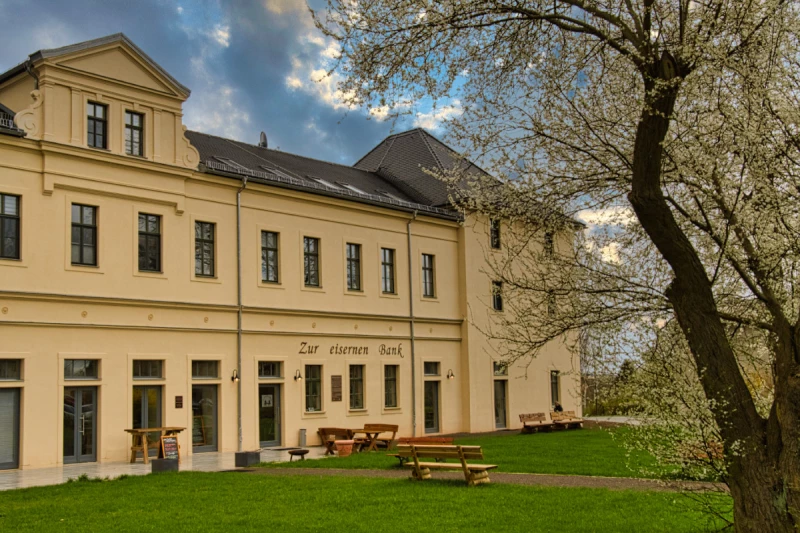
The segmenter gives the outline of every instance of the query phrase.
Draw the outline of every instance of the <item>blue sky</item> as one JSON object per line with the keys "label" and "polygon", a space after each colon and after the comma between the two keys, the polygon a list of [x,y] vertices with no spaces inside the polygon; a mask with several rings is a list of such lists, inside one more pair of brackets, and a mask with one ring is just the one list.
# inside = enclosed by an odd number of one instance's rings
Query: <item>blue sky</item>
{"label": "blue sky", "polygon": [[367,117],[363,110],[347,110],[336,97],[334,79],[316,83],[336,50],[314,26],[304,0],[126,0],[0,0],[0,18],[3,22],[3,45],[0,49],[0,73],[19,63],[36,50],[62,46],[118,32],[124,33],[193,93],[184,107],[184,121],[189,128],[256,144],[261,130],[267,133],[270,146],[286,151],[351,165],[388,134],[422,125],[439,136],[445,133],[440,118],[459,111],[457,106],[440,107],[435,111],[421,107],[415,116],[405,117],[396,123]]}

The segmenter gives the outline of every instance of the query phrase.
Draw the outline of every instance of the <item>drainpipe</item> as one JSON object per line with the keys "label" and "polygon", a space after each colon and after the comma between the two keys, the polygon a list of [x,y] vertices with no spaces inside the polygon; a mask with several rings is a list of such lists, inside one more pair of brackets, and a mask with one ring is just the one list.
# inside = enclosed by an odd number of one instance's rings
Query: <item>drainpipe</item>
{"label": "drainpipe", "polygon": [[416,220],[418,212],[414,211],[413,216],[407,223],[408,266],[409,294],[409,313],[410,335],[411,371],[412,377],[412,435],[416,437],[416,428],[417,424],[416,417],[416,368],[415,345],[415,322],[413,292],[413,265],[411,241],[411,224]]}
{"label": "drainpipe", "polygon": [[242,410],[242,321],[243,315],[242,292],[242,271],[241,248],[241,195],[247,184],[247,177],[242,177],[242,186],[238,189],[236,198],[237,206],[237,375],[239,378],[237,382],[237,416],[238,438],[238,451],[243,452]]}
{"label": "drainpipe", "polygon": [[29,56],[27,61],[23,64],[26,71],[30,76],[34,78],[35,84],[35,89],[39,91],[39,83],[40,83],[38,74],[33,69],[33,63]]}

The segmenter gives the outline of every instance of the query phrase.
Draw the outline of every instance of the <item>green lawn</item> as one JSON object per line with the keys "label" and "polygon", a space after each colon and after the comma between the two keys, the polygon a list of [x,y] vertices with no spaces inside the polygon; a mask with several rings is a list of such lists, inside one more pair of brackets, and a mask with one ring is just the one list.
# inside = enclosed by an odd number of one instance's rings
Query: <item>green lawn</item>
{"label": "green lawn", "polygon": [[[689,507],[691,501],[675,494],[591,489],[529,487],[491,484],[468,489],[463,483],[440,480],[417,482],[406,479],[392,479],[256,475],[252,474],[186,472],[132,477],[111,481],[84,481],[55,486],[0,492],[0,531],[84,532],[199,531],[345,531],[350,532],[399,531],[601,531],[696,532],[721,526]],[[727,503],[727,497],[718,497],[720,505]]]}
{"label": "green lawn", "polygon": [[[644,452],[628,454],[618,441],[614,440],[610,431],[599,429],[584,429],[525,435],[515,432],[502,435],[473,436],[456,439],[456,444],[481,445],[487,463],[498,465],[497,472],[562,474],[619,477],[641,477],[639,466],[653,467],[654,459]],[[399,463],[396,458],[388,457],[382,452],[357,453],[347,458],[331,457],[324,459],[286,463],[263,464],[268,467],[282,467],[380,469],[397,467]],[[613,431],[621,432],[627,429],[620,428]]]}

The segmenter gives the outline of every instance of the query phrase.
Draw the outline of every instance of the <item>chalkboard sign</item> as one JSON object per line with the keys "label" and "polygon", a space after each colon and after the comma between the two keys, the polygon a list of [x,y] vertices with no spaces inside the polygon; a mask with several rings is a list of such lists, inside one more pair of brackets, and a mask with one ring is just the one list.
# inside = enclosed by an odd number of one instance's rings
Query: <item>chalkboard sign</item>
{"label": "chalkboard sign", "polygon": [[161,436],[161,457],[168,459],[179,459],[178,439],[177,436]]}
{"label": "chalkboard sign", "polygon": [[338,402],[342,401],[342,375],[331,375],[331,402]]}

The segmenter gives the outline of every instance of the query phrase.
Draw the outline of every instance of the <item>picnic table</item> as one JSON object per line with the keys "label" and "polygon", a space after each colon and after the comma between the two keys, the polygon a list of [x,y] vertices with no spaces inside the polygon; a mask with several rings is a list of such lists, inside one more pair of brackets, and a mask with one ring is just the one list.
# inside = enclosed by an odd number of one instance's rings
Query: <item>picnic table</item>
{"label": "picnic table", "polygon": [[[399,428],[399,425],[381,424],[365,424],[363,428],[351,429],[352,438],[360,445],[362,452],[366,446],[367,451],[377,451],[377,447],[379,443],[386,444],[387,448],[391,445]],[[380,437],[381,433],[387,433],[392,432],[392,437]],[[362,433],[365,437],[359,437]]]}
{"label": "picnic table", "polygon": [[318,428],[318,434],[322,443],[326,449],[325,456],[335,454],[335,442],[338,440],[353,440],[353,431],[345,428],[325,427]]}
{"label": "picnic table", "polygon": [[[130,462],[135,464],[136,458],[136,453],[141,451],[143,455],[143,461],[145,465],[149,463],[149,439],[148,434],[153,433],[160,433],[158,441],[154,441],[152,444],[159,442],[161,437],[166,436],[176,436],[187,428],[181,427],[157,427],[155,428],[142,428],[126,429],[124,430],[132,435],[131,457]],[[180,462],[180,444],[178,447]]]}

